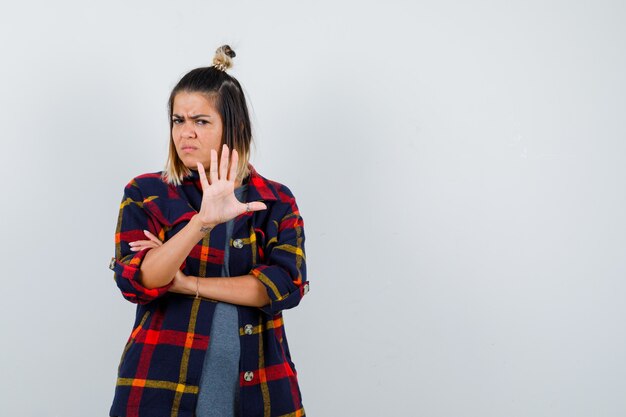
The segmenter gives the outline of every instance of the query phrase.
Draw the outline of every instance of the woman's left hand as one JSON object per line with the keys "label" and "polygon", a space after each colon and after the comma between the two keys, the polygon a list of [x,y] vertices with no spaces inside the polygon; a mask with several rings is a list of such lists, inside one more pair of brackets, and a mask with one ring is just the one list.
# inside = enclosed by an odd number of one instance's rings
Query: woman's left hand
{"label": "woman's left hand", "polygon": [[[184,294],[195,294],[195,289],[191,289],[190,285],[193,284],[189,276],[185,275],[182,271],[178,270],[173,280],[173,285],[167,291]],[[140,240],[129,243],[132,251],[140,251],[146,248],[156,248],[163,245],[163,242],[154,235],[145,229],[144,234],[149,238],[146,240]]]}
{"label": "woman's left hand", "polygon": [[144,229],[144,233],[148,238],[148,240],[142,240],[134,241],[129,243],[131,251],[140,251],[146,248],[156,248],[163,245],[163,242],[154,235],[148,231]]}

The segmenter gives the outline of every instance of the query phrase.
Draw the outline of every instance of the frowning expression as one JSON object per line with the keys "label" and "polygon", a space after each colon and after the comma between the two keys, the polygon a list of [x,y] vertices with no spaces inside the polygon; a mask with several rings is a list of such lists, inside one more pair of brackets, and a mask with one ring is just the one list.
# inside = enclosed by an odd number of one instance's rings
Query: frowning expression
{"label": "frowning expression", "polygon": [[200,93],[179,92],[174,98],[172,120],[172,136],[178,156],[186,167],[197,170],[197,162],[201,162],[208,171],[210,164],[210,149],[215,149],[219,156],[221,152],[223,125],[221,118],[214,105],[207,97]]}

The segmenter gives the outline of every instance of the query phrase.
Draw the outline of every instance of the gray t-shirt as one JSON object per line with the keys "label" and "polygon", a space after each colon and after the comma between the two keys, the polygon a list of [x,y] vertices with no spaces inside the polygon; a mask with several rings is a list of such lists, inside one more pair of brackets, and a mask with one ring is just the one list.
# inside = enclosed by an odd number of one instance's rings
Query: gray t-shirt
{"label": "gray t-shirt", "polygon": [[[203,366],[196,409],[196,417],[216,417],[239,416],[238,398],[239,392],[239,367],[240,351],[238,310],[236,306],[228,303],[217,302],[210,335],[210,341]],[[222,275],[226,277],[230,276],[229,267],[229,245],[232,235],[234,220],[230,220],[226,225],[226,240]],[[248,186],[245,184],[234,190],[236,198],[244,203]]]}

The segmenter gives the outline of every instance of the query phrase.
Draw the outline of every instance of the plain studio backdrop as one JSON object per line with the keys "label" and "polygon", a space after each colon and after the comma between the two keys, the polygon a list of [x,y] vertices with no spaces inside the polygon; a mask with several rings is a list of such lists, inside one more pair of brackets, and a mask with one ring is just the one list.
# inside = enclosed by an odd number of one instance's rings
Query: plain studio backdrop
{"label": "plain studio backdrop", "polygon": [[135,306],[123,299],[107,266],[114,251],[114,233],[124,186],[134,175],[162,170],[168,146],[167,98],[172,87],[189,69],[209,65],[216,47],[228,42],[237,53],[231,73],[243,83],[252,112],[256,145],[252,161],[260,174],[288,185],[297,198],[305,222],[307,265],[312,289],[296,309],[285,311],[286,328],[308,416],[508,417],[517,416],[626,416],[626,283],[625,160],[626,144],[626,6],[619,1],[318,1],[207,1],[5,2],[0,8],[0,99],[2,190],[2,264],[0,416],[107,416],[112,399],[118,362],[133,323]]}

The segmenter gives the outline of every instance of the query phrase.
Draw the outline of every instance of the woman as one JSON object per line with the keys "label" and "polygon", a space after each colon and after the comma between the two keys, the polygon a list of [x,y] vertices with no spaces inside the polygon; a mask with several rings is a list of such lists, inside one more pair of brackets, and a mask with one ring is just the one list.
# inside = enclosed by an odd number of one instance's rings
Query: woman
{"label": "woman", "polygon": [[246,102],[239,82],[227,73],[235,53],[226,45],[217,50],[211,67],[194,69],[184,76],[173,89],[169,98],[170,134],[169,157],[164,171],[137,176],[126,185],[117,224],[115,254],[110,266],[124,298],[137,304],[135,323],[120,360],[115,394],[110,416],[190,417],[223,416],[304,416],[300,392],[283,325],[281,310],[297,306],[309,287],[306,278],[303,221],[293,194],[286,186],[262,177],[248,161],[252,135]]}

